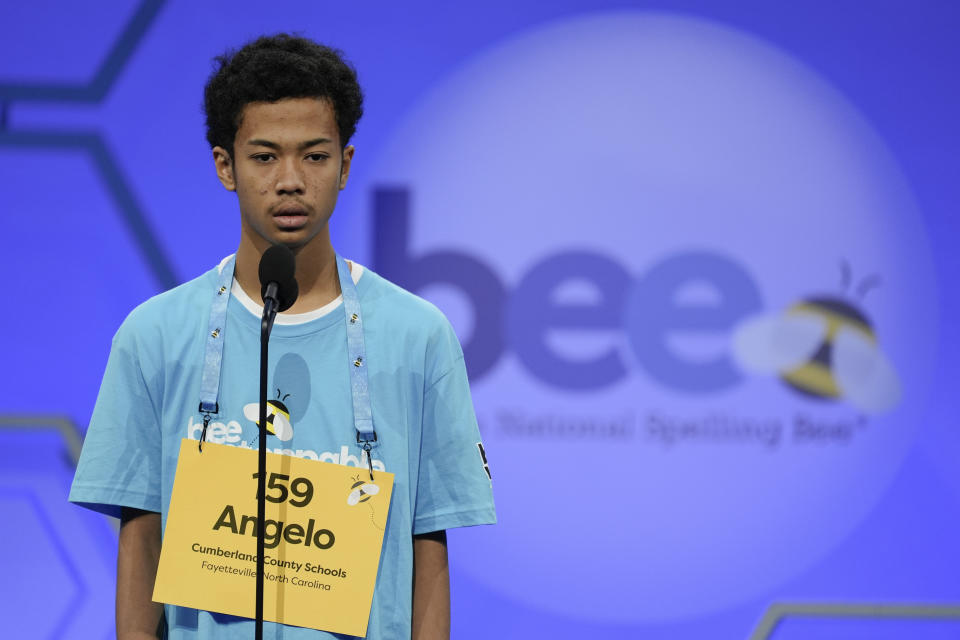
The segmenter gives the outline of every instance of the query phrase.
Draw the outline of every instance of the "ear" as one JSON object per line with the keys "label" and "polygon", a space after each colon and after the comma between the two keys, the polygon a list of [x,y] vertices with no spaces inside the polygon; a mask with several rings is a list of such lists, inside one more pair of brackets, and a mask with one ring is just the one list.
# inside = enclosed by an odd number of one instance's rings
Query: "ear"
{"label": "ear", "polygon": [[353,145],[349,145],[343,149],[342,155],[340,176],[339,189],[343,190],[347,183],[349,176],[351,164],[355,149]]}
{"label": "ear", "polygon": [[224,188],[230,191],[236,191],[236,184],[232,159],[228,151],[222,147],[216,145],[212,150],[217,176]]}

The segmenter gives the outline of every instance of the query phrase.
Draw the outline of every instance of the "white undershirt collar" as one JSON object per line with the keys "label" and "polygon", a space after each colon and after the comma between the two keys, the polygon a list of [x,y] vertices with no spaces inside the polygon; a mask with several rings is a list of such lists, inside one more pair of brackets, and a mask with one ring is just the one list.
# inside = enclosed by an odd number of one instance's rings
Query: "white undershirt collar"
{"label": "white undershirt collar", "polygon": [[[312,321],[327,315],[339,306],[342,301],[342,296],[338,296],[334,300],[316,309],[307,312],[294,314],[284,313],[277,314],[275,324],[280,325],[297,325]],[[252,299],[242,288],[235,277],[231,287],[231,295],[256,317],[260,318],[263,313],[263,307]],[[355,284],[358,283],[364,271],[364,266],[351,260],[351,277]]]}

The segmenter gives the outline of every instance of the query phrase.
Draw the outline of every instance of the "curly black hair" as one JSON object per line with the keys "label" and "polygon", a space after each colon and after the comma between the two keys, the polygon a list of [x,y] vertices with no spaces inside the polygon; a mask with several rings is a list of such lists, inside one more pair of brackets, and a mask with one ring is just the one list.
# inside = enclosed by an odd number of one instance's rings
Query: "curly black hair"
{"label": "curly black hair", "polygon": [[235,136],[240,126],[244,107],[250,102],[274,102],[287,98],[315,97],[329,100],[333,107],[341,143],[344,148],[355,132],[357,123],[363,112],[363,97],[355,70],[339,51],[304,38],[283,33],[261,37],[235,51],[231,50],[214,59],[215,68],[206,85],[204,93],[204,109],[206,116],[207,139],[211,147],[222,146],[232,155]]}

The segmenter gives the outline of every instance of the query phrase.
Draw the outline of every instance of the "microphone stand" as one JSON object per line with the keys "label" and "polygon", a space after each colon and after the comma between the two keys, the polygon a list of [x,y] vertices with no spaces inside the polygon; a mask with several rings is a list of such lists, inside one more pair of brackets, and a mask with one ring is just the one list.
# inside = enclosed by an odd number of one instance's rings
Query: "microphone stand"
{"label": "microphone stand", "polygon": [[278,285],[272,282],[267,285],[262,319],[260,341],[261,346],[260,355],[259,416],[258,481],[257,504],[257,540],[255,640],[263,640],[264,564],[265,542],[265,531],[266,451],[267,432],[266,425],[268,358],[268,341],[277,312],[278,305],[277,298]]}

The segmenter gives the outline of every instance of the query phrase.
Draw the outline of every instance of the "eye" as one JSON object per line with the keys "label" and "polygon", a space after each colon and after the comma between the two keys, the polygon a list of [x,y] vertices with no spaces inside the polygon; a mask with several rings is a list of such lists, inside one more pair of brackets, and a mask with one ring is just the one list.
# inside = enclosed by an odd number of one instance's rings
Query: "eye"
{"label": "eye", "polygon": [[267,153],[258,153],[249,157],[257,163],[266,163],[270,161],[274,158],[273,154]]}
{"label": "eye", "polygon": [[312,162],[322,162],[329,158],[329,155],[325,153],[320,153],[319,152],[315,153],[307,154],[306,159]]}

